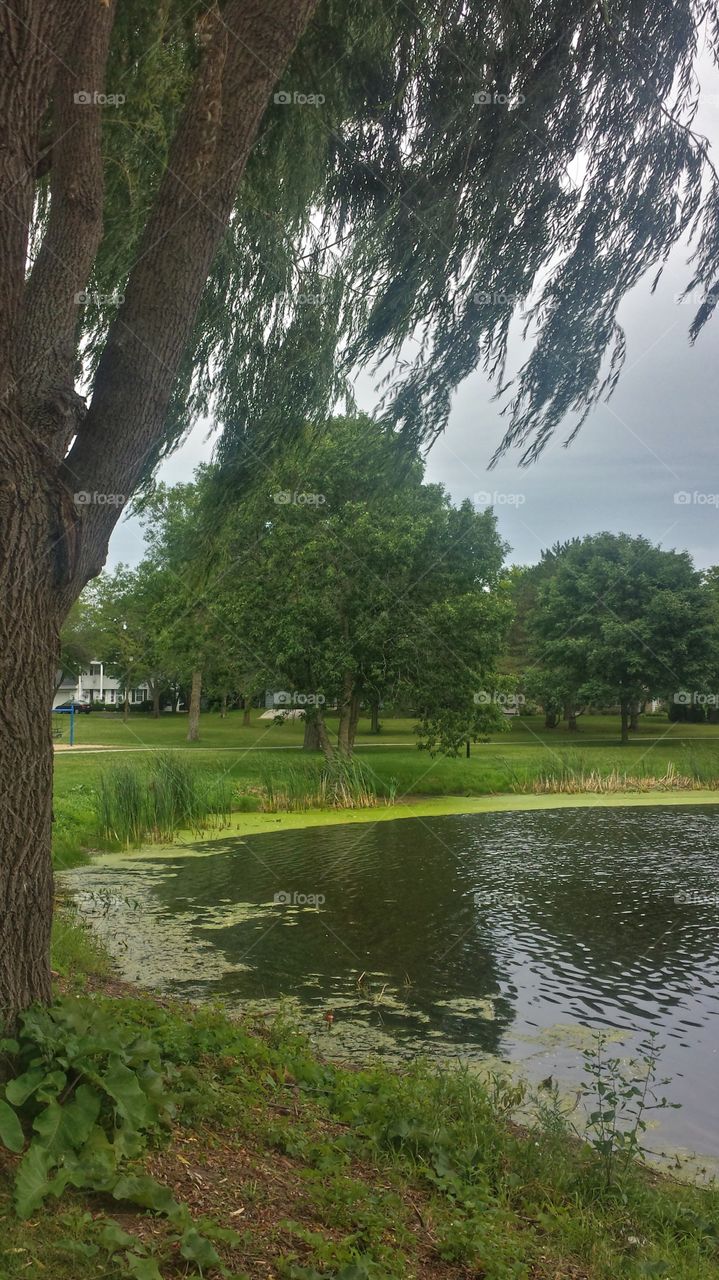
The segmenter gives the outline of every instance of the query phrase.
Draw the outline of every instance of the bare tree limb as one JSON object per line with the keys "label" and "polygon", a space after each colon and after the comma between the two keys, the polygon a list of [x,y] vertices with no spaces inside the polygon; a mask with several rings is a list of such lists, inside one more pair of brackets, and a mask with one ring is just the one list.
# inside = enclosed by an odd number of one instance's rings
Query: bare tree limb
{"label": "bare tree limb", "polygon": [[78,416],[85,406],[74,390],[75,355],[79,308],[102,235],[103,199],[102,119],[106,65],[116,2],[103,4],[96,0],[84,0],[77,36],[57,74],[53,94],[53,139],[49,221],[43,241],[27,283],[21,321],[17,376],[19,412],[60,460],[77,430]]}
{"label": "bare tree limb", "polygon": [[4,0],[0,7],[0,111],[4,132],[0,144],[0,297],[0,397],[5,397],[13,383],[19,321],[25,285],[25,270],[41,124],[55,77],[80,20],[83,8],[58,0]]}
{"label": "bare tree limb", "polygon": [[232,0],[221,10],[210,13],[211,33],[172,146],[169,160],[118,315],[112,325],[98,369],[90,409],[64,465],[69,488],[102,497],[83,506],[80,562],[76,571],[82,583],[98,571],[104,561],[108,537],[119,514],[120,499],[129,498],[142,473],[147,455],[160,437],[184,348],[188,341],[213,257],[226,231],[244,168],[271,92],[316,6],[317,0]]}

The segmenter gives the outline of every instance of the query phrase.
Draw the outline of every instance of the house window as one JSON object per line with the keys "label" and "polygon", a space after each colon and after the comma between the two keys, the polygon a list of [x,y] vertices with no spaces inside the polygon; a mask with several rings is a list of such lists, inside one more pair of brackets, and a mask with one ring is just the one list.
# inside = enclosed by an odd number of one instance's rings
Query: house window
{"label": "house window", "polygon": [[89,673],[92,676],[101,676],[102,664],[98,663],[91,663]]}
{"label": "house window", "polygon": [[115,703],[115,690],[108,690],[106,693],[106,698],[107,702],[111,703]]}
{"label": "house window", "polygon": [[135,702],[143,702],[145,695],[144,690],[140,689],[136,689],[132,691],[132,700]]}

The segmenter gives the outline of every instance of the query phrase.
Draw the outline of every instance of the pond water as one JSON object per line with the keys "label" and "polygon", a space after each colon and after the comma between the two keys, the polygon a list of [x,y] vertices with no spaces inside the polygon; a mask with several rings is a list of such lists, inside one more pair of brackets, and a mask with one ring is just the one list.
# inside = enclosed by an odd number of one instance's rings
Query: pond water
{"label": "pond water", "polygon": [[660,1032],[663,1074],[673,1078],[665,1093],[682,1108],[662,1113],[661,1142],[719,1156],[717,1069],[719,1062],[719,805],[674,808],[584,809],[446,816],[286,831],[103,859],[62,876],[128,979],[189,999],[220,997],[234,1007],[269,1013],[287,1001],[326,1054],[359,1062],[378,1052],[398,1059],[424,1052],[443,1059],[479,1060],[490,1054],[520,1064],[523,1073],[536,1080],[551,1073],[569,1088],[575,1083],[592,1029],[609,1029],[628,1053],[647,1030]]}

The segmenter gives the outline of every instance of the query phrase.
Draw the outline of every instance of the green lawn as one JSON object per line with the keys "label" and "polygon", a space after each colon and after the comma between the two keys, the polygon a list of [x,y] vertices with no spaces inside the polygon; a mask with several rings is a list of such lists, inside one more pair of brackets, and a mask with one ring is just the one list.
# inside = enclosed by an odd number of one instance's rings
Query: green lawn
{"label": "green lawn", "polygon": [[[370,735],[368,721],[361,722],[356,754],[381,789],[391,789],[398,797],[479,796],[547,790],[547,780],[570,777],[570,789],[582,790],[581,778],[591,774],[661,779],[672,769],[695,784],[713,788],[719,779],[719,726],[670,724],[665,717],[646,717],[628,745],[619,745],[617,720],[606,715],[580,719],[580,731],[572,734],[561,728],[547,732],[540,717],[511,722],[510,730],[487,743],[473,744],[471,758],[434,758],[418,750],[411,719],[386,719],[380,737]],[[319,754],[301,752],[302,726],[297,720],[278,725],[254,715],[250,727],[243,727],[241,713],[202,715],[200,742],[186,743],[187,716],[164,715],[159,721],[137,713],[125,724],[120,716],[94,713],[77,718],[77,748],[57,752],[55,774],[55,854],[60,863],[74,858],[80,848],[99,845],[93,796],[100,775],[129,760],[142,771],[151,751],[182,748],[199,768],[231,780],[238,796],[263,785],[268,775],[279,781],[290,772],[296,776],[317,770]],[[113,747],[112,751],[90,751],[92,745]]]}
{"label": "green lawn", "polygon": [[[289,720],[282,724],[260,719],[261,712],[253,710],[251,726],[243,727],[241,712],[230,712],[224,719],[216,712],[203,712],[200,725],[200,742],[192,744],[186,742],[187,718],[185,714],[163,714],[158,720],[145,713],[133,713],[126,723],[118,713],[94,713],[76,716],[76,743],[78,747],[94,745],[122,746],[131,749],[180,746],[192,750],[207,748],[297,748],[302,744],[303,728],[300,720]],[[608,715],[580,716],[578,732],[570,733],[563,726],[546,731],[541,715],[509,720],[510,732],[493,736],[492,744],[505,748],[515,748],[521,745],[582,748],[597,745],[619,747],[619,717]],[[626,750],[661,739],[673,745],[679,742],[719,744],[719,725],[670,723],[664,714],[643,717]],[[413,718],[382,718],[382,734],[372,736],[368,719],[360,719],[357,741],[359,746],[403,745],[414,749],[416,743]],[[68,717],[54,716],[53,727],[63,729],[62,742],[68,742]],[[337,722],[330,713],[327,718],[331,733]],[[473,747],[474,753],[488,750],[486,744]]]}

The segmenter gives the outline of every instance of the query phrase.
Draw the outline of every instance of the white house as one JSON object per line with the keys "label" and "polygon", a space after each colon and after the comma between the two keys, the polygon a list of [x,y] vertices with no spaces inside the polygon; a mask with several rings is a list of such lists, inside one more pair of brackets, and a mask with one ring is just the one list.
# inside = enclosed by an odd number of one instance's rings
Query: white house
{"label": "white house", "polygon": [[[54,708],[70,700],[84,704],[96,702],[103,702],[109,705],[124,703],[124,689],[120,680],[106,673],[102,661],[91,661],[88,668],[76,676],[64,674],[55,694],[53,704]],[[131,705],[139,704],[150,697],[148,685],[144,682],[129,691],[129,701]]]}

